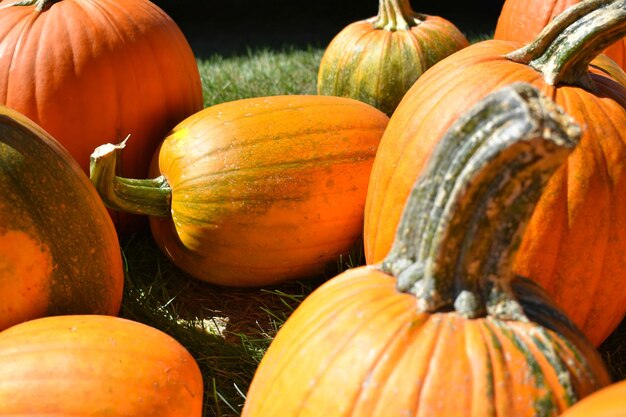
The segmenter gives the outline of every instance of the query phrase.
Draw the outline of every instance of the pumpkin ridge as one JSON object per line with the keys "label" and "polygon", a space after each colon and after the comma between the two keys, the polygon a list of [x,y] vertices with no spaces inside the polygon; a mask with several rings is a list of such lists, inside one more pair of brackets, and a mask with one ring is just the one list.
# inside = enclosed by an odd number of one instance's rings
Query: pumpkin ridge
{"label": "pumpkin ridge", "polygon": [[[402,352],[403,348],[398,340],[404,337],[413,340],[418,337],[413,330],[414,322],[406,322],[396,328],[388,337],[384,345],[374,359],[370,363],[369,370],[365,371],[368,376],[373,375],[378,368],[383,367],[381,372],[387,375],[394,370],[385,362],[388,356],[394,356],[398,355],[403,356],[411,352]],[[364,384],[361,384],[354,394],[350,411],[345,417],[366,417],[361,414],[354,414],[357,405],[365,390]],[[404,311],[393,317],[402,323],[403,320],[399,317],[406,316],[415,316],[415,313],[410,311]],[[373,402],[371,409],[373,414],[380,406],[385,407],[379,396],[377,401]],[[427,321],[427,317],[420,315],[415,320]],[[388,382],[387,378],[379,377],[386,385]],[[419,327],[416,332],[423,333],[423,328]],[[395,350],[399,351],[396,355]]]}
{"label": "pumpkin ridge", "polygon": [[[362,79],[361,73],[364,68],[362,64],[366,56],[366,53],[361,53],[357,56],[357,60],[352,63],[353,67],[357,70],[353,77],[358,80]],[[372,42],[376,41],[376,32],[377,31],[373,30],[365,33],[363,38],[368,37],[367,42],[363,45],[363,50],[368,50]],[[348,79],[342,79],[342,88],[340,92],[341,94],[345,94],[346,84],[350,84],[349,79],[351,75],[346,71],[344,76],[348,76]],[[357,83],[355,87],[354,96],[357,97],[362,97],[361,87],[361,83]],[[352,54],[345,53],[345,56],[354,56]],[[343,65],[337,67],[341,68],[346,64],[341,63]],[[379,59],[379,64],[381,62]],[[342,77],[337,77],[338,79]]]}
{"label": "pumpkin ridge", "polygon": [[[472,405],[474,406],[477,401],[479,403],[486,395],[491,406],[488,411],[488,415],[482,417],[497,417],[497,407],[494,405],[498,402],[496,387],[497,382],[495,377],[494,364],[491,350],[498,347],[498,340],[494,336],[489,328],[490,322],[480,320],[471,320],[465,325],[475,328],[475,332],[478,336],[480,340],[479,342],[485,353],[484,358],[486,373],[480,372],[479,377],[485,376],[486,392],[475,392],[472,396]],[[469,337],[465,337],[465,346],[464,351],[468,358],[473,358]],[[474,417],[476,413],[472,406],[470,415]],[[472,391],[473,391],[476,384],[472,384]],[[489,332],[490,338],[487,337],[486,332]],[[489,343],[489,340],[494,340],[494,343]],[[474,376],[474,370],[472,367],[472,376]],[[483,372],[483,369],[478,370]]]}
{"label": "pumpkin ridge", "polygon": [[[375,73],[384,73],[385,64],[389,59],[389,54],[391,51],[390,45],[393,44],[394,38],[394,32],[386,32],[383,37],[379,42],[380,46],[379,46],[381,53],[378,60],[378,67]],[[383,77],[375,77],[376,79],[374,90],[377,97],[375,107],[379,108],[378,107],[383,100],[381,98],[387,87],[383,83]],[[362,76],[358,73],[357,77],[359,80]],[[360,55],[364,57],[365,53]],[[364,47],[367,48],[367,45]]]}
{"label": "pumpkin ridge", "polygon": [[[25,42],[25,39],[32,28],[37,16],[31,16],[24,23],[22,27],[20,27],[19,35],[17,35],[17,39],[15,44],[21,44]],[[11,77],[11,75],[15,73],[14,66],[16,62],[16,58],[21,50],[18,48],[13,48],[9,62],[9,68],[6,74],[7,80],[4,85],[9,85],[8,81]],[[6,96],[2,102],[6,103],[8,99]],[[8,95],[9,91],[7,87],[6,94]],[[9,30],[9,34],[12,32]],[[39,60],[36,61],[39,62]]]}
{"label": "pumpkin ridge", "polygon": [[[123,7],[118,7],[118,4],[106,1],[106,7],[102,2],[91,1],[80,4],[76,3],[76,5],[85,15],[84,19],[88,19],[92,22],[96,22],[96,15],[87,12],[88,9],[92,9],[97,10],[98,21],[106,21],[107,25],[107,29],[114,32],[120,46],[128,42],[118,28],[111,14],[110,8],[115,7],[117,13],[122,14],[128,22],[133,22],[132,27],[134,35],[137,31],[137,25],[127,9]],[[127,132],[120,132],[122,124],[123,116],[121,113],[124,108],[121,95],[117,92],[121,90],[117,87],[109,89],[108,93],[116,96],[113,100],[116,104],[115,120],[114,124],[117,128],[117,136],[113,138],[103,138],[103,140],[109,140],[120,141]],[[124,72],[124,79],[138,80],[135,66],[128,60],[129,64],[124,67],[129,70]],[[103,64],[110,68],[108,72],[112,74],[116,74],[118,61],[106,60]],[[158,66],[154,65],[153,70],[158,72]],[[114,75],[114,80],[117,85],[118,77]],[[72,52],[72,56],[76,62],[76,54]],[[96,24],[91,25],[95,28],[101,28]],[[132,85],[137,86],[137,81]],[[103,63],[99,61],[99,65]]]}
{"label": "pumpkin ridge", "polygon": [[[327,324],[325,320],[318,320],[318,316],[324,318],[326,311],[340,311],[343,315],[343,312],[361,304],[363,301],[353,295],[361,292],[361,288],[351,288],[350,283],[353,278],[347,277],[343,282],[328,282],[324,284],[325,288],[332,289],[331,295],[335,293],[340,293],[342,297],[337,299],[338,303],[334,305],[325,305],[312,307],[313,300],[309,300],[309,302],[305,299],[300,310],[297,315],[291,315],[294,317],[292,321],[304,321],[307,325],[305,331],[299,333],[298,339],[289,344],[288,351],[283,353],[283,357],[290,361],[300,351],[303,346],[310,338],[321,330],[323,331]],[[284,370],[279,370],[273,377],[277,379]],[[315,307],[315,315],[309,315],[309,310]],[[342,289],[346,287],[349,289],[349,293],[342,293]],[[281,338],[280,329],[275,338]],[[346,338],[346,344],[349,343],[349,338]],[[352,333],[357,330],[351,328]],[[269,379],[266,383],[272,383]]]}
{"label": "pumpkin ridge", "polygon": [[[558,404],[554,402],[554,398],[555,394],[551,386],[547,382],[541,363],[535,355],[535,351],[531,347],[532,343],[529,343],[523,336],[526,330],[526,326],[519,326],[523,328],[506,329],[502,321],[498,320],[491,321],[493,326],[492,329],[498,336],[513,346],[526,360],[533,380],[531,386],[539,392],[546,391],[542,397],[535,398],[535,409],[541,407],[538,411],[538,415],[552,415],[555,411],[559,410]],[[516,369],[511,369],[511,365],[503,355],[502,360],[503,369],[508,374],[514,373]],[[540,326],[530,324],[535,329]],[[516,393],[510,393],[512,396]]]}
{"label": "pumpkin ridge", "polygon": [[[578,111],[585,114],[581,117],[585,120],[589,120],[589,113],[588,106],[597,104],[596,100],[583,96],[581,90],[575,88],[570,94],[570,98],[577,97],[576,102]],[[597,228],[594,232],[596,239],[593,246],[594,251],[599,250],[600,245],[604,248],[602,251],[604,255],[600,257],[604,259],[607,253],[606,249],[609,238],[607,228]],[[593,295],[603,279],[601,274],[594,273],[590,276],[596,276],[595,280],[586,279],[586,296]],[[568,217],[567,229],[564,235],[570,235],[569,231],[572,225],[582,214],[575,213],[568,197],[568,205],[567,209]],[[568,251],[566,244],[568,239],[560,239],[559,243],[558,253],[555,259],[554,269],[558,264],[558,259],[563,258]],[[581,316],[589,318],[593,305],[585,303],[578,303],[577,312]],[[560,289],[566,287],[570,284],[562,280],[552,280],[557,294],[561,293]],[[594,143],[593,150],[593,159],[603,158],[600,146]],[[576,185],[572,184],[572,179],[568,174],[566,191],[569,195],[570,190],[577,189]],[[610,204],[611,199],[607,192],[602,192],[602,199],[606,204]],[[606,176],[601,180],[602,184],[606,184]],[[569,166],[570,161],[569,157],[565,164]],[[603,236],[598,235],[600,231],[604,231]],[[597,267],[601,267],[602,262],[599,262]],[[604,210],[600,212],[604,215],[606,213]],[[553,269],[552,274],[558,273]],[[593,286],[589,282],[596,282]],[[595,108],[603,108],[596,105]],[[558,294],[555,299],[559,300]],[[579,206],[579,210],[584,209]]]}
{"label": "pumpkin ridge", "polygon": [[[435,378],[434,374],[437,370],[433,366],[436,361],[432,360],[433,361],[428,361],[422,372],[422,381],[416,394],[416,405],[421,404],[431,378]],[[428,321],[432,323],[433,321],[436,322],[436,329],[431,339],[435,341],[428,346],[430,354],[427,356],[434,357],[439,349],[443,349],[444,343],[446,339],[440,335],[446,330],[440,319],[432,316]],[[416,416],[419,416],[420,407],[415,406]]]}
{"label": "pumpkin ridge", "polygon": [[[344,349],[344,346],[350,344],[352,341],[350,337],[346,337],[341,344],[336,344],[330,352],[328,356],[330,358],[327,362],[325,369],[319,371],[319,373],[311,377],[317,381],[325,377],[327,369],[331,368],[334,361],[343,359],[342,356],[336,353]],[[385,299],[382,297],[376,297],[382,299],[383,303],[375,310],[369,306],[366,313],[374,320],[378,317],[378,312],[387,310],[394,307],[399,310],[398,304],[395,299]],[[347,306],[343,306],[338,310],[343,311],[348,310],[348,306],[352,310],[356,308],[360,308],[363,304],[363,300],[353,296]],[[295,415],[299,415],[306,405],[307,399],[314,394],[315,384],[311,384],[311,387],[303,397],[298,410]],[[370,321],[360,321],[356,326],[352,326],[350,330],[352,334],[357,334],[361,327],[369,326]],[[379,300],[370,298],[370,302]],[[297,349],[294,348],[294,354],[297,354]],[[326,324],[322,322],[320,328]],[[350,314],[355,314],[351,310]],[[359,361],[359,358],[354,359]]]}
{"label": "pumpkin ridge", "polygon": [[[352,48],[352,45],[356,45],[364,39],[371,34],[371,30],[369,26],[366,22],[362,21],[358,21],[351,24],[347,27],[348,31],[347,34],[350,34],[350,30],[358,28],[361,26],[365,26],[361,33],[356,37],[349,36],[351,42],[347,46]],[[341,56],[336,66],[338,68],[342,68],[346,67],[348,60],[351,56],[351,54],[345,53],[341,55]],[[340,80],[342,85],[345,81],[342,76],[336,76],[333,83],[334,87],[333,91],[343,91],[343,88],[339,90]],[[324,74],[320,71],[318,75],[318,92],[319,90],[320,80],[322,80]],[[371,40],[367,41],[371,43]],[[322,61],[324,58],[322,56]]]}
{"label": "pumpkin ridge", "polygon": [[[480,329],[485,345],[487,351],[492,374],[494,406],[496,410],[496,416],[499,411],[499,407],[503,406],[508,410],[512,405],[510,401],[514,394],[510,392],[508,387],[513,386],[511,375],[512,370],[508,370],[508,362],[505,357],[505,353],[502,333],[493,320],[478,319],[481,324]],[[498,384],[495,382],[499,382],[502,386],[506,388],[504,394],[497,390]],[[504,404],[498,402],[504,400]]]}
{"label": "pumpkin ridge", "polygon": [[[557,401],[560,407],[567,408],[577,401],[575,391],[571,379],[565,377],[569,372],[567,364],[564,360],[560,358],[555,345],[557,341],[550,335],[551,331],[545,328],[539,328],[537,334],[527,333],[521,333],[520,338],[525,339],[533,355],[538,359],[538,363],[547,375],[547,381],[553,377],[555,380],[554,384],[560,388],[563,387],[564,391],[562,395],[557,395],[555,390],[551,389],[554,393]],[[547,363],[547,367],[541,366],[543,361]],[[548,385],[552,388],[552,382]]]}
{"label": "pumpkin ridge", "polygon": [[[552,331],[544,332],[544,335],[552,345],[557,353],[557,356],[571,356],[575,362],[574,364],[569,361],[562,361],[563,372],[575,373],[581,375],[581,378],[577,378],[574,382],[585,379],[587,379],[583,377],[594,374],[588,362],[584,360],[579,350],[567,339],[560,338],[556,337]],[[565,393],[569,396],[565,399],[570,406],[576,402],[576,397],[575,392],[580,392],[580,387],[576,387],[570,382],[571,389]],[[559,375],[559,381],[561,381],[561,375]]]}

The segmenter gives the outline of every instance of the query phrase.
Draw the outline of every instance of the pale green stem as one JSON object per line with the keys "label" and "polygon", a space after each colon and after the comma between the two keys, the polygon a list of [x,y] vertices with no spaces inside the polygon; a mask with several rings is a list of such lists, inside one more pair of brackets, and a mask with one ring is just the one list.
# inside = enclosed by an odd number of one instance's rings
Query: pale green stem
{"label": "pale green stem", "polygon": [[571,7],[557,17],[544,28],[534,41],[524,47],[505,55],[510,60],[526,64],[542,73],[546,82],[552,86],[560,83],[579,86],[594,92],[596,88],[588,69],[590,62],[608,46],[626,35],[626,0],[588,0]]}
{"label": "pale green stem", "polygon": [[91,154],[90,165],[90,179],[96,188],[106,206],[112,209],[136,214],[160,217],[169,217],[171,213],[171,188],[163,176],[152,179],[129,179],[116,176],[117,159],[120,153],[125,146],[126,141],[116,145],[106,144],[99,147]]}
{"label": "pale green stem", "polygon": [[413,11],[408,0],[379,0],[379,10],[378,15],[371,19],[370,21],[376,29],[381,29],[389,31],[406,30],[421,23],[426,17]]}

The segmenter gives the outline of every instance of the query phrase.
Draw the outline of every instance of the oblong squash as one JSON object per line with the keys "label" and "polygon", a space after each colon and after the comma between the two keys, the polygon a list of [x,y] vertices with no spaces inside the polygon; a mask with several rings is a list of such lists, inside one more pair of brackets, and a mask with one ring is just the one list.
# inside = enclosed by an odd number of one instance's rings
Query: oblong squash
{"label": "oblong squash", "polygon": [[64,416],[83,417],[91,416],[164,417],[200,417],[202,412],[203,383],[198,365],[188,351],[173,338],[158,330],[140,323],[115,317],[94,315],[71,315],[43,318],[16,325],[0,334],[0,415]]}
{"label": "oblong squash", "polygon": [[117,314],[121,303],[124,277],[121,253],[115,228],[99,196],[87,177],[67,151],[41,128],[21,114],[0,105],[0,330],[20,322],[48,315],[71,314]]}
{"label": "oblong squash", "polygon": [[352,99],[326,96],[298,96],[294,95],[245,99],[209,107],[181,122],[162,143],[153,163],[152,180],[132,180],[115,177],[116,154],[122,147],[110,145],[98,148],[92,156],[92,179],[107,205],[113,208],[149,215],[152,232],[157,243],[176,265],[197,278],[218,284],[238,286],[257,286],[321,274],[329,262],[336,262],[339,256],[348,253],[362,234],[363,216],[367,186],[374,156],[388,120],[385,114],[369,105]]}

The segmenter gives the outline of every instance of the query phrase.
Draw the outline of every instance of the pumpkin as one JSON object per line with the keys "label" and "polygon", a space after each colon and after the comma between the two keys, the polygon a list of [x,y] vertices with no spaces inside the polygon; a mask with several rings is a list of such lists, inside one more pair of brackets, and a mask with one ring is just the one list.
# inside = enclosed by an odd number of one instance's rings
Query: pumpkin
{"label": "pumpkin", "polygon": [[152,2],[145,0],[28,0],[17,3],[6,0],[0,3],[0,84],[0,103],[12,108],[27,116],[59,141],[88,173],[90,154],[96,146],[109,141],[119,141],[129,135],[133,137],[132,144],[122,157],[120,170],[127,176],[144,176],[148,171],[151,156],[164,136],[174,125],[203,107],[202,89],[196,60],[183,34],[174,21]]}
{"label": "pumpkin", "polygon": [[117,314],[121,304],[124,279],[122,259],[116,231],[100,198],[88,178],[64,148],[42,129],[22,115],[10,109],[0,106],[0,218],[0,324],[0,330],[20,322],[48,315],[71,314]]}
{"label": "pumpkin", "polygon": [[[568,8],[576,4],[580,3],[581,0],[505,0],[495,28],[494,39],[515,41],[525,43],[532,41],[548,23]],[[621,39],[607,47],[604,52],[619,64],[622,68],[626,68],[626,39]]]}
{"label": "pumpkin", "polygon": [[[390,249],[404,203],[427,158],[442,134],[464,110],[494,90],[516,81],[531,83],[562,106],[584,128],[581,143],[550,182],[536,208],[517,256],[515,271],[540,283],[594,343],[598,346],[619,323],[626,312],[626,297],[620,277],[626,275],[626,266],[622,255],[626,249],[626,120],[626,88],[602,73],[588,71],[589,61],[599,53],[602,47],[626,32],[626,3],[622,1],[596,1],[581,3],[560,19],[555,20],[546,33],[526,47],[510,42],[491,40],[476,43],[442,60],[420,77],[391,118],[380,145],[372,170],[365,211],[364,242],[367,263],[380,262]],[[607,18],[607,25],[600,26],[598,21]]]}
{"label": "pumpkin", "polygon": [[528,86],[510,86],[486,98],[456,123],[441,141],[409,197],[392,251],[382,263],[350,269],[323,284],[305,299],[282,326],[260,362],[246,397],[242,417],[284,416],[367,417],[435,416],[464,417],[555,416],[579,399],[608,384],[610,379],[597,352],[536,284],[512,273],[510,261],[526,219],[552,171],[563,162],[576,136],[576,126],[547,99]]}
{"label": "pumpkin", "polygon": [[71,315],[43,318],[20,324],[0,333],[0,415],[73,416],[117,416],[140,417],[151,416],[174,417],[201,417],[203,388],[201,373],[196,362],[186,349],[171,337],[152,327],[122,318],[94,315]]}
{"label": "pumpkin", "polygon": [[420,75],[428,68],[443,58],[468,45],[467,39],[452,23],[441,17],[415,13],[411,8],[409,0],[379,0],[379,14],[372,18],[355,22],[347,26],[334,37],[326,49],[320,63],[317,88],[319,94],[349,97],[368,103],[391,115],[406,92]]}
{"label": "pumpkin", "polygon": [[560,417],[586,417],[590,416],[599,417],[623,417],[626,413],[626,381],[621,381],[604,388],[587,397],[563,413]]}
{"label": "pumpkin", "polygon": [[388,122],[388,116],[371,106],[352,99],[320,96],[293,95],[242,99],[209,107],[183,121],[165,138],[154,158],[152,180],[134,180],[115,177],[115,162],[124,145],[102,145],[92,155],[91,178],[106,204],[114,209],[149,215],[152,233],[158,245],[176,265],[196,278],[217,284],[236,286],[257,286],[322,274],[328,263],[335,264],[339,256],[348,254],[362,234],[363,212],[370,171],[379,141]]}

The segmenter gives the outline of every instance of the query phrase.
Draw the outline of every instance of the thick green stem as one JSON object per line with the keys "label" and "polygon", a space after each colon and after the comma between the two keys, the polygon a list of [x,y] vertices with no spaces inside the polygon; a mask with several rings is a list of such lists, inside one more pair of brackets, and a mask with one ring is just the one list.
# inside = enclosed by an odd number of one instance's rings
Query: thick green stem
{"label": "thick green stem", "polygon": [[570,7],[546,26],[533,42],[506,55],[508,59],[528,65],[542,73],[547,83],[553,85],[561,83],[579,86],[591,91],[595,91],[595,85],[591,78],[588,68],[590,62],[608,46],[622,38],[626,35],[626,0],[587,0]]}
{"label": "thick green stem", "polygon": [[90,161],[90,179],[96,188],[106,206],[112,209],[136,214],[160,217],[169,217],[171,213],[171,188],[163,176],[152,179],[129,179],[116,176],[117,159],[120,153],[125,146],[126,141],[116,145],[108,144],[100,146],[92,153]]}
{"label": "thick green stem", "polygon": [[551,101],[527,84],[514,84],[487,97],[456,122],[439,142],[407,201],[393,247],[379,268],[397,277],[398,290],[414,294],[418,300],[418,310],[426,312],[454,309],[465,317],[477,317],[488,313],[503,319],[508,318],[523,320],[525,316],[510,288],[512,277],[512,258],[521,239],[525,226],[546,183],[556,168],[562,164],[580,135],[578,126]]}
{"label": "thick green stem", "polygon": [[407,30],[421,23],[425,18],[425,16],[417,13],[412,10],[409,0],[379,0],[379,10],[378,15],[371,19],[370,21],[376,29],[383,29],[388,31]]}

